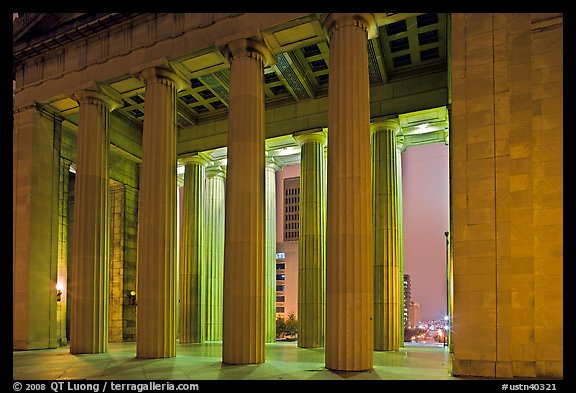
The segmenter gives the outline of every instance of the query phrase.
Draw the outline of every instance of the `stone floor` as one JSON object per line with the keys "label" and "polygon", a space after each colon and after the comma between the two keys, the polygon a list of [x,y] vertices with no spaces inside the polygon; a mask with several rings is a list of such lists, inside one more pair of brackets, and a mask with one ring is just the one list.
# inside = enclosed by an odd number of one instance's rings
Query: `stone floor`
{"label": "stone floor", "polygon": [[221,362],[221,354],[222,346],[220,342],[198,344],[177,344],[177,357],[161,359],[139,359],[135,357],[136,343],[109,343],[108,353],[98,354],[70,355],[68,347],[44,350],[20,351],[13,352],[13,380],[211,380],[447,380],[460,379],[450,376],[449,352],[443,346],[433,345],[414,345],[408,344],[398,352],[374,352],[374,369],[367,372],[334,372],[324,368],[324,349],[302,349],[297,347],[296,342],[279,342],[266,344],[265,362],[257,365],[226,365]]}

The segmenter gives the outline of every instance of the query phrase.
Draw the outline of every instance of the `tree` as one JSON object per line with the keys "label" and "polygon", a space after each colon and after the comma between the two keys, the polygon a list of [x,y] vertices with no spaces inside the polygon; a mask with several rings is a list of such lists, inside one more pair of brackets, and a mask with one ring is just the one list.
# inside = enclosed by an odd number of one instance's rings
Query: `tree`
{"label": "tree", "polygon": [[285,318],[279,317],[276,320],[276,336],[279,337],[283,336],[285,333],[286,327],[286,323],[284,319]]}
{"label": "tree", "polygon": [[292,313],[289,313],[288,318],[285,323],[285,331],[286,335],[291,336],[293,336],[297,334],[298,330],[298,323],[295,315],[294,312],[290,312]]}
{"label": "tree", "polygon": [[298,330],[298,324],[296,316],[293,312],[289,314],[287,320],[279,316],[276,320],[276,333],[277,337],[286,337],[284,336],[292,337],[296,335]]}

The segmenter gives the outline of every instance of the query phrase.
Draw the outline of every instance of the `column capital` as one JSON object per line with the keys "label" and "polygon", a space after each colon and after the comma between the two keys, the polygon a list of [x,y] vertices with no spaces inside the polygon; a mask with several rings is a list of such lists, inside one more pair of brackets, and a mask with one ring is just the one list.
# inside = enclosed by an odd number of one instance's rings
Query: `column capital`
{"label": "column capital", "polygon": [[205,157],[202,153],[188,153],[179,157],[178,156],[178,161],[183,165],[195,164],[205,166],[211,161]]}
{"label": "column capital", "polygon": [[404,136],[405,135],[399,134],[396,137],[396,147],[398,151],[402,152],[406,151],[406,146]]}
{"label": "column capital", "polygon": [[265,44],[252,38],[239,38],[231,41],[223,47],[222,51],[230,62],[237,58],[246,56],[249,57],[254,57],[263,62],[264,66],[274,65],[275,61],[273,54]]}
{"label": "column capital", "polygon": [[212,177],[218,177],[225,178],[226,176],[226,166],[222,165],[210,165],[212,166],[208,166],[205,170],[205,173],[207,178]]}
{"label": "column capital", "polygon": [[334,31],[344,26],[350,25],[360,27],[367,33],[368,39],[374,38],[378,36],[378,28],[375,17],[372,13],[331,13],[327,15],[322,24],[327,37],[328,37],[329,41]]}
{"label": "column capital", "polygon": [[276,160],[273,156],[266,156],[265,161],[265,166],[267,169],[269,168],[274,170],[275,171],[282,169],[282,167]]}
{"label": "column capital", "polygon": [[322,130],[316,131],[317,130],[311,131],[297,132],[292,135],[294,140],[301,146],[306,143],[315,142],[325,146],[327,143],[327,133],[324,129],[320,129]]}
{"label": "column capital", "polygon": [[140,71],[139,74],[140,79],[147,85],[154,82],[171,85],[175,87],[178,92],[184,89],[187,84],[185,80],[169,68],[160,66],[146,68]]}
{"label": "column capital", "polygon": [[90,87],[81,89],[77,91],[73,94],[73,98],[81,105],[90,104],[98,105],[102,105],[107,107],[110,112],[117,108],[122,107],[122,102],[120,98],[113,97],[112,94],[103,92],[98,86],[92,86]]}
{"label": "column capital", "polygon": [[376,133],[384,130],[393,131],[395,135],[399,135],[401,131],[400,122],[396,119],[386,119],[384,120],[380,120],[370,124],[370,129],[371,133]]}

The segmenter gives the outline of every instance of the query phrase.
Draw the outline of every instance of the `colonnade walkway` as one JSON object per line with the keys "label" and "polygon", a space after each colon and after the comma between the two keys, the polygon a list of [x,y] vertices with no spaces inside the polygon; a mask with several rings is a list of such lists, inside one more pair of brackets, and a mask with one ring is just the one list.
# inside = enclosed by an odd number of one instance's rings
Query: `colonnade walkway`
{"label": "colonnade walkway", "polygon": [[449,353],[447,349],[441,346],[421,346],[408,344],[398,351],[382,352],[373,352],[374,369],[367,372],[334,372],[325,368],[325,358],[324,349],[306,349],[298,348],[296,342],[267,343],[265,347],[266,362],[260,364],[244,365],[227,365],[222,363],[222,342],[211,342],[199,344],[177,344],[177,357],[154,359],[136,359],[136,342],[109,343],[108,353],[71,355],[68,346],[51,349],[13,352],[13,380],[214,380],[426,380],[451,380],[460,379],[450,375]]}

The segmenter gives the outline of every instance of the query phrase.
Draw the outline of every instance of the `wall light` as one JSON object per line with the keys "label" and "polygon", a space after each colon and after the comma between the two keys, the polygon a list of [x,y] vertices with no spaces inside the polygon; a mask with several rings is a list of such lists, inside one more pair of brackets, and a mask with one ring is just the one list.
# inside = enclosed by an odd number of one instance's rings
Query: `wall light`
{"label": "wall light", "polygon": [[61,283],[57,283],[56,287],[57,291],[57,302],[60,302],[62,299],[63,289],[63,285]]}
{"label": "wall light", "polygon": [[129,305],[133,305],[132,306],[136,305],[136,291],[134,290],[130,290],[128,296],[128,301]]}

